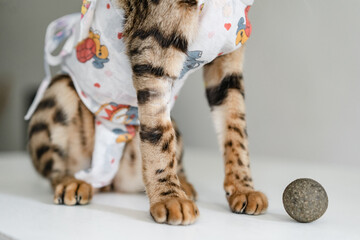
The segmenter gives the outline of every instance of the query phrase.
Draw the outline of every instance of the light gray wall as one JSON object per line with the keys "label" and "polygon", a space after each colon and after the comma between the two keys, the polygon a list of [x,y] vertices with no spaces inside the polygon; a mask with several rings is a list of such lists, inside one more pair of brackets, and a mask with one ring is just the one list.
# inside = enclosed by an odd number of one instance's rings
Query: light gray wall
{"label": "light gray wall", "polygon": [[[360,1],[356,0],[257,0],[249,13],[253,28],[252,35],[248,42],[245,67],[247,115],[251,154],[278,156],[288,158],[302,158],[306,160],[357,162],[360,157],[359,137],[360,133],[360,110],[358,106],[360,99],[359,91],[360,87],[360,13]],[[6,107],[6,115],[0,113],[0,150],[14,150],[23,148],[24,138],[23,115],[25,110],[23,104],[25,91],[38,85],[43,76],[42,59],[43,40],[46,26],[51,20],[68,13],[78,11],[81,0],[33,0],[29,1],[19,0],[0,0],[0,41],[1,47],[0,81],[11,83],[10,100]],[[186,145],[196,147],[217,148],[216,138],[212,125],[210,113],[204,95],[204,89],[201,77],[201,72],[197,72],[189,79],[182,92],[173,113],[184,134]]]}
{"label": "light gray wall", "polygon": [[81,5],[80,0],[22,0],[0,0],[0,46],[1,52],[0,63],[0,83],[4,82],[10,85],[10,89],[9,98],[4,110],[0,114],[0,150],[16,150],[23,149],[26,141],[25,137],[24,114],[26,108],[24,105],[26,91],[37,87],[44,76],[43,65],[43,51],[45,31],[48,24],[53,20],[65,14],[77,11]]}

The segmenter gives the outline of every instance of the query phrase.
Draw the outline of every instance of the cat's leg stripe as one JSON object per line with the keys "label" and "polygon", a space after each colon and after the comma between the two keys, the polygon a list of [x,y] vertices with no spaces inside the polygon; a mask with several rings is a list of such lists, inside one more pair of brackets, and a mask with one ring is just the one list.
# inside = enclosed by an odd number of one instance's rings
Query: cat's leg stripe
{"label": "cat's leg stripe", "polygon": [[212,87],[207,88],[206,90],[206,94],[208,101],[208,102],[211,107],[221,105],[223,102],[227,97],[229,89],[234,89],[240,91],[241,94],[244,98],[244,90],[241,84],[241,82],[243,78],[241,74],[231,74],[223,78],[219,85]]}
{"label": "cat's leg stripe", "polygon": [[39,122],[31,126],[29,133],[29,139],[31,139],[33,135],[38,133],[41,132],[45,131],[50,139],[50,132],[47,124],[43,122]]}

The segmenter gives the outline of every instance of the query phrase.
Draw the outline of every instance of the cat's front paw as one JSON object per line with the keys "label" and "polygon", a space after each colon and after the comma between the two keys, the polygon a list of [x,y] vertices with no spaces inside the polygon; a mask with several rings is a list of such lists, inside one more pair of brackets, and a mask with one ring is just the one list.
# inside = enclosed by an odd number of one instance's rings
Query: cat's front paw
{"label": "cat's front paw", "polygon": [[64,179],[63,181],[56,185],[55,189],[54,198],[54,203],[57,204],[63,204],[72,206],[77,204],[82,205],[88,204],[92,198],[93,190],[91,185],[83,181],[72,178],[67,178],[69,179]]}
{"label": "cat's front paw", "polygon": [[161,223],[166,223],[172,225],[187,225],[191,224],[195,222],[199,215],[199,211],[196,205],[192,200],[176,198],[170,198],[165,200],[155,203],[151,205],[150,210],[151,215],[156,222]]}
{"label": "cat's front paw", "polygon": [[262,192],[254,191],[246,191],[242,192],[240,191],[236,191],[233,193],[228,195],[227,197],[230,209],[235,213],[242,213],[252,215],[258,215],[264,213],[267,209],[268,205],[268,201],[266,196]]}
{"label": "cat's front paw", "polygon": [[179,177],[181,188],[185,193],[190,200],[196,201],[197,199],[197,193],[195,189],[192,184],[187,181],[185,177],[179,176]]}

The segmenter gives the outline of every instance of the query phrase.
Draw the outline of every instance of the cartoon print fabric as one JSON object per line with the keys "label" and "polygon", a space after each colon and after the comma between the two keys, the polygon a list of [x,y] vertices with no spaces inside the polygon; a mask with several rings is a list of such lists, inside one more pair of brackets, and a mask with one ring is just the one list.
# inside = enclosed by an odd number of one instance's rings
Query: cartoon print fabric
{"label": "cartoon print fabric", "polygon": [[90,29],[88,38],[87,38],[79,43],[78,44],[76,48],[76,52],[77,58],[80,62],[84,63],[91,59],[94,59],[93,64],[94,67],[99,69],[104,67],[104,63],[108,62],[109,61],[108,56],[109,55],[108,50],[106,46],[100,44],[100,35],[95,33],[92,29]]}
{"label": "cartoon print fabric", "polygon": [[199,59],[200,59],[202,55],[202,51],[188,51],[187,55],[187,59],[186,59],[182,70],[180,74],[179,79],[182,79],[188,71],[198,68],[200,65],[204,63],[204,61],[200,61]]}
{"label": "cartoon print fabric", "polygon": [[91,168],[79,172],[75,174],[75,178],[91,183],[96,189],[110,184],[118,169],[120,161],[126,142],[131,140],[135,135],[136,131],[136,127],[138,124],[138,111],[136,107],[132,107],[128,105],[124,105],[112,102],[101,105],[95,115],[95,141],[92,159]]}
{"label": "cartoon print fabric", "polygon": [[[248,6],[247,8],[246,6],[245,13],[245,19],[244,20],[244,17],[241,17],[238,23],[237,35],[236,40],[236,45],[240,44],[239,43],[243,44],[247,41],[250,36],[251,32],[251,25],[248,19],[248,13],[250,9],[250,6]],[[246,19],[246,23],[245,25],[245,20]]]}
{"label": "cartoon print fabric", "polygon": [[90,6],[91,2],[87,0],[83,0],[83,2],[81,8],[81,19],[83,18]]}
{"label": "cartoon print fabric", "polygon": [[[136,92],[132,83],[132,72],[130,63],[126,53],[126,48],[123,39],[124,10],[117,7],[114,0],[83,0],[80,13],[68,15],[54,21],[48,26],[45,42],[45,64],[46,76],[39,89],[35,100],[28,112],[25,119],[29,119],[34,111],[51,79],[49,66],[61,65],[62,71],[70,75],[81,100],[96,117],[95,142],[91,169],[77,173],[76,177],[90,183],[95,187],[101,187],[109,184],[116,173],[126,141],[131,140],[139,123],[137,116],[137,101]],[[243,45],[250,35],[251,27],[247,14],[254,0],[202,0],[198,1],[199,22],[198,35],[194,42],[190,44],[185,63],[178,80],[174,81],[171,100],[168,104],[172,107],[180,90],[187,76],[192,72],[213,60],[220,55],[230,53]],[[53,55],[53,51],[59,47],[65,40],[64,46],[57,57]]]}

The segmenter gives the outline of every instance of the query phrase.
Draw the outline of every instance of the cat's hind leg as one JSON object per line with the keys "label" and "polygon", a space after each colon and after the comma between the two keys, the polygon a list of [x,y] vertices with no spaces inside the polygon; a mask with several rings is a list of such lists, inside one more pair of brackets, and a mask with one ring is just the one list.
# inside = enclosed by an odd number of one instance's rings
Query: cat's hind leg
{"label": "cat's hind leg", "polygon": [[54,78],[45,93],[29,123],[28,138],[28,147],[33,164],[36,170],[43,176],[49,180],[54,190],[54,203],[67,205],[86,204],[90,201],[93,193],[93,188],[89,184],[74,178],[74,174],[78,171],[88,168],[90,165],[94,141],[94,117],[84,105],[78,96],[71,79],[66,75],[61,75]]}

